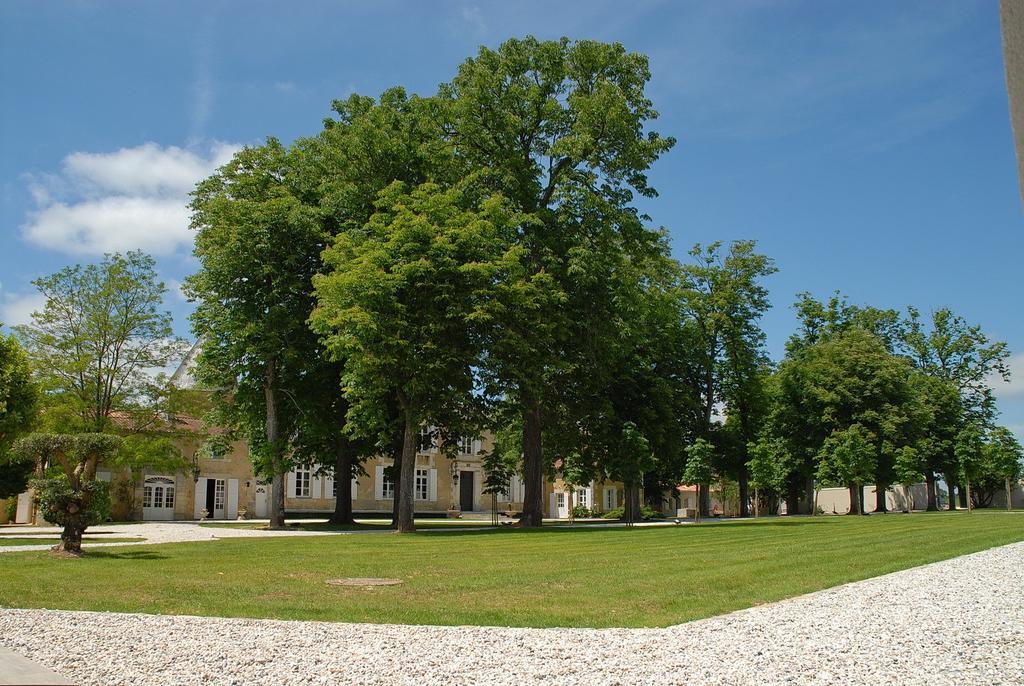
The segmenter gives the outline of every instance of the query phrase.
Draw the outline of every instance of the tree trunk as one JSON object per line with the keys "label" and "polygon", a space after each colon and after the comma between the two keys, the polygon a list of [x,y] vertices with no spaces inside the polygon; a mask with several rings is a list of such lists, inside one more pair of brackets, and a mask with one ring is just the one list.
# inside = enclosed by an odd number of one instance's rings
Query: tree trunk
{"label": "tree trunk", "polygon": [[706,487],[701,484],[696,484],[697,492],[697,496],[698,506],[695,510],[694,524],[699,524],[703,511],[703,497],[706,493]]}
{"label": "tree trunk", "polygon": [[710,507],[711,503],[710,492],[710,484],[698,484],[698,504],[699,502],[698,510],[701,517],[710,517]]}
{"label": "tree trunk", "polygon": [[392,505],[392,515],[391,528],[397,528],[399,515],[399,502],[401,487],[399,476],[403,461],[403,455],[405,435],[403,427],[403,431],[396,436],[392,448],[392,457],[393,461],[392,468],[393,492]]}
{"label": "tree trunk", "polygon": [[786,497],[787,511],[787,516],[790,516],[798,514],[799,504],[799,486],[795,479],[791,479],[788,485]]}
{"label": "tree trunk", "polygon": [[[970,482],[969,478],[965,478],[966,495],[965,493],[966,506],[969,514],[973,513],[973,508],[971,498],[971,491]],[[962,490],[961,492],[962,496],[964,493]]]}
{"label": "tree trunk", "polygon": [[396,529],[398,533],[407,533],[415,531],[414,520],[414,492],[416,445],[418,434],[418,425],[414,422],[408,409],[405,409],[405,418],[402,462],[397,481],[401,484],[400,491],[395,494],[398,505],[398,517]]}
{"label": "tree trunk", "polygon": [[853,515],[861,514],[860,503],[860,488],[854,484],[848,486],[850,498],[850,509],[848,514]]}
{"label": "tree trunk", "polygon": [[912,492],[910,486],[905,484],[904,486],[905,506],[904,511],[909,514],[913,511],[914,507]]}
{"label": "tree trunk", "polygon": [[541,437],[541,415],[539,406],[535,403],[523,403],[523,461],[524,497],[522,517],[519,524],[524,527],[540,527],[544,516],[543,507],[543,467]]}
{"label": "tree trunk", "polygon": [[881,484],[876,483],[875,488],[876,489],[875,496],[875,513],[887,513],[887,496],[886,498],[887,488]]}
{"label": "tree trunk", "polygon": [[88,501],[69,502],[64,513],[65,523],[60,542],[52,548],[52,552],[78,556],[82,555],[81,545],[84,532],[88,525],[87,517]]}
{"label": "tree trunk", "polygon": [[740,517],[750,517],[749,490],[749,480],[747,467],[745,463],[740,466],[739,481],[739,498],[740,502],[739,513]]}
{"label": "tree trunk", "polygon": [[759,492],[757,486],[754,489],[754,496],[753,500],[754,510],[754,516],[756,519],[759,515]]}
{"label": "tree trunk", "polygon": [[962,488],[958,488],[958,498],[960,507],[970,509],[969,484],[967,489]]}
{"label": "tree trunk", "polygon": [[804,496],[806,503],[807,514],[813,515],[817,515],[816,506],[816,494],[815,481],[813,477],[810,476],[806,478],[804,485]]}
{"label": "tree trunk", "polygon": [[936,481],[934,472],[927,470],[925,474],[927,501],[926,512],[938,511]]}
{"label": "tree trunk", "polygon": [[336,495],[335,511],[330,520],[331,523],[341,525],[354,525],[353,508],[351,493],[351,482],[353,475],[353,469],[351,451],[349,446],[343,435],[339,433],[336,446],[336,456],[334,480]]}
{"label": "tree trunk", "polygon": [[1006,477],[1005,481],[1006,497],[1006,507],[1007,511],[1012,511],[1012,481],[1010,477]]}
{"label": "tree trunk", "polygon": [[272,360],[267,365],[265,377],[264,391],[266,410],[266,440],[271,453],[271,469],[272,473],[270,510],[269,515],[269,529],[282,529],[285,525],[285,508],[284,461],[280,441],[276,391],[276,361]]}
{"label": "tree trunk", "polygon": [[862,484],[858,484],[856,488],[859,503],[859,512],[862,514],[867,514],[864,510],[864,487]]}
{"label": "tree trunk", "polygon": [[956,483],[952,474],[947,473],[944,475],[948,492],[947,505],[947,510],[952,511],[956,511]]}

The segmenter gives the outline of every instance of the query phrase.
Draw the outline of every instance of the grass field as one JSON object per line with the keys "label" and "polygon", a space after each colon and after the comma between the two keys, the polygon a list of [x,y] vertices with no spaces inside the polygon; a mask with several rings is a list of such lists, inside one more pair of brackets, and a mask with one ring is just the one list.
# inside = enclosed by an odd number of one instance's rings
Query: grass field
{"label": "grass field", "polygon": [[[60,540],[59,535],[44,537],[26,537],[0,536],[0,546],[46,545],[56,545]],[[98,537],[93,537],[85,536],[82,543],[115,542],[132,542],[142,540],[138,538]]]}
{"label": "grass field", "polygon": [[[785,518],[699,525],[628,529],[555,527],[535,532],[507,528],[485,531],[435,530],[414,535],[367,535],[219,540],[212,542],[92,549],[83,560],[54,559],[45,553],[7,553],[0,556],[0,606],[33,607],[339,621],[536,626],[663,626],[714,615],[1024,539],[1024,514],[978,512],[852,517]],[[399,586],[360,588],[327,586],[324,580],[341,577],[393,577],[405,581]]]}

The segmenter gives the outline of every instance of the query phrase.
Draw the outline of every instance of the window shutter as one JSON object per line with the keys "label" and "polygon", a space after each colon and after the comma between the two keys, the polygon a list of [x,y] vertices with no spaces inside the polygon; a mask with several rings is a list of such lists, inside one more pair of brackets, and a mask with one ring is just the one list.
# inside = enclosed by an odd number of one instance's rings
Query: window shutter
{"label": "window shutter", "polygon": [[294,470],[286,475],[287,483],[287,498],[296,498],[296,487],[297,483],[296,476]]}
{"label": "window shutter", "polygon": [[194,518],[198,520],[201,515],[201,510],[206,507],[207,477],[200,477],[197,481],[195,487],[194,510]]}
{"label": "window shutter", "polygon": [[374,493],[376,500],[383,500],[383,489],[384,467],[378,464],[375,468]]}
{"label": "window shutter", "polygon": [[431,468],[428,473],[428,500],[433,502],[437,501],[437,469]]}
{"label": "window shutter", "polygon": [[237,518],[238,512],[238,485],[239,483],[237,479],[229,479],[228,482],[226,516],[229,519],[233,519]]}
{"label": "window shutter", "polygon": [[351,481],[350,491],[352,500],[356,500],[358,497],[358,482],[356,478],[352,478]]}

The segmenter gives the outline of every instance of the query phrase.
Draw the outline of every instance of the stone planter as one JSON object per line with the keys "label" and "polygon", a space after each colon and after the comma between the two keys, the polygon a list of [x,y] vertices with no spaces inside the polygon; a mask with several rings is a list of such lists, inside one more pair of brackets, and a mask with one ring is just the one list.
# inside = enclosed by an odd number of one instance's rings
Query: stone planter
{"label": "stone planter", "polygon": [[447,511],[447,518],[461,518],[461,510],[457,508],[449,508]]}

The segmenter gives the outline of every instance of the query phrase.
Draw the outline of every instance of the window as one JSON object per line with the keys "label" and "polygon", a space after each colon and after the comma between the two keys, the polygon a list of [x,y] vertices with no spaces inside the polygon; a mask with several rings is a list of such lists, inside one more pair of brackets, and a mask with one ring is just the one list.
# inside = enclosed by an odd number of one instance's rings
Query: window
{"label": "window", "polygon": [[297,467],[294,472],[295,484],[295,497],[300,498],[308,498],[311,494],[311,470],[307,467]]}
{"label": "window", "polygon": [[144,481],[143,490],[143,508],[174,508],[174,483],[173,479],[166,477],[149,477]]}
{"label": "window", "polygon": [[214,506],[215,511],[220,510],[224,510],[225,506],[225,480],[221,479],[215,479]]}
{"label": "window", "polygon": [[579,505],[589,508],[590,504],[590,488],[581,488],[576,491],[578,495],[577,500]]}
{"label": "window", "polygon": [[565,492],[557,492],[557,508],[561,509],[565,508]]}
{"label": "window", "polygon": [[394,500],[394,481],[389,476],[387,471],[384,471],[382,477],[382,497],[386,500]]}
{"label": "window", "polygon": [[605,488],[605,510],[608,511],[615,509],[617,505],[616,502],[616,489],[612,488]]}
{"label": "window", "polygon": [[414,496],[416,500],[427,500],[429,496],[429,473],[427,469],[416,469],[415,474],[415,485]]}
{"label": "window", "polygon": [[423,426],[419,432],[419,439],[417,448],[419,452],[436,452],[435,436],[436,432],[434,427]]}
{"label": "window", "polygon": [[475,444],[475,439],[472,437],[464,436],[459,438],[459,453],[463,455],[476,455]]}

